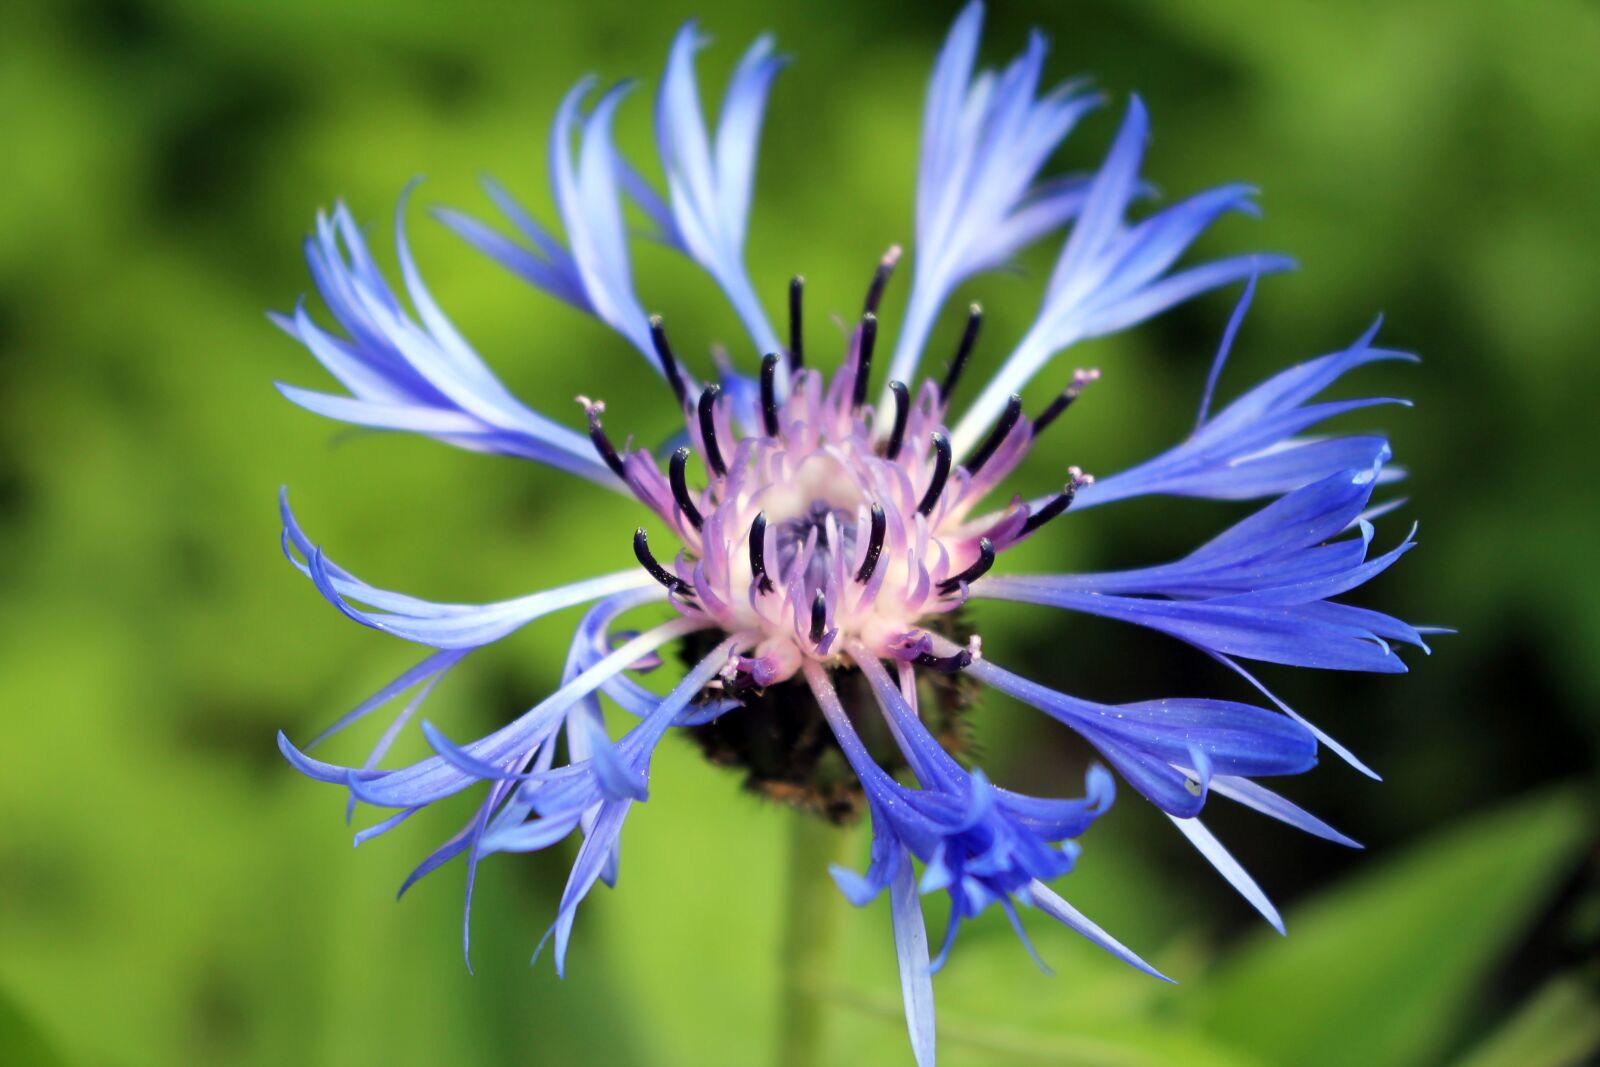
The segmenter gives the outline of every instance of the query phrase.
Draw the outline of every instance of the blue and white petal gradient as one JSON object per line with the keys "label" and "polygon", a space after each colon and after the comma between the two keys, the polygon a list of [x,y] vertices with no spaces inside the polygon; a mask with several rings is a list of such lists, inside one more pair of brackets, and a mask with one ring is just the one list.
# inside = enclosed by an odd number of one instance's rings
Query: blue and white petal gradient
{"label": "blue and white petal gradient", "polygon": [[[1258,279],[1292,264],[1267,253],[1192,263],[1188,247],[1222,214],[1256,211],[1251,188],[1228,184],[1149,211],[1141,165],[1150,119],[1137,96],[1126,103],[1108,152],[1092,173],[1046,176],[1046,163],[1102,99],[1079,83],[1043,87],[1044,37],[997,71],[976,69],[983,9],[974,2],[957,18],[928,83],[908,264],[907,311],[890,345],[876,311],[903,253],[895,244],[872,269],[863,311],[839,346],[807,341],[803,281],[764,295],[751,280],[745,253],[763,116],[783,60],[764,36],[744,53],[709,128],[693,63],[705,40],[691,23],[672,41],[654,100],[657,181],[623,157],[611,130],[630,89],[579,82],[556,109],[547,153],[557,224],[538,222],[502,187],[488,185],[500,222],[439,208],[434,217],[530,285],[608,324],[646,363],[642,369],[618,345],[617,364],[655,377],[684,420],[683,447],[663,457],[614,444],[600,400],[584,400],[586,425],[567,426],[516,399],[432,299],[405,237],[406,197],[395,214],[399,286],[387,280],[346,208],[319,217],[305,253],[327,314],[298,309],[275,320],[332,374],[336,389],[280,385],[290,401],[334,421],[423,434],[462,448],[524,457],[635,498],[678,544],[651,543],[644,527],[617,531],[615,571],[486,604],[434,603],[366,583],[325,555],[282,500],[283,550],[322,596],[352,620],[425,648],[422,660],[301,749],[280,735],[282,752],[299,771],[389,813],[357,839],[385,833],[433,802],[474,789],[482,798],[462,830],[423,859],[412,881],[461,856],[467,869],[467,921],[476,866],[490,853],[538,851],[578,834],[582,843],[548,935],[561,970],[578,907],[597,881],[615,882],[621,831],[632,805],[649,801],[651,758],[668,731],[682,731],[821,817],[871,820],[869,865],[830,872],[846,899],[861,906],[887,890],[912,1046],[920,1065],[935,1062],[932,980],[964,921],[989,908],[1035,907],[1141,971],[1164,978],[1052,888],[1076,865],[1080,839],[1123,788],[1156,806],[1254,907],[1281,929],[1273,904],[1200,820],[1215,795],[1347,847],[1356,843],[1260,783],[1312,770],[1324,749],[1369,775],[1356,757],[1268,691],[1246,663],[1390,673],[1403,671],[1402,645],[1426,649],[1421,631],[1399,619],[1337,600],[1383,572],[1414,546],[1414,531],[1381,537],[1371,521],[1391,509],[1373,494],[1401,475],[1381,434],[1311,435],[1325,420],[1399,399],[1318,399],[1344,376],[1372,362],[1412,358],[1376,345],[1376,325],[1344,348],[1285,369],[1213,412],[1212,397]],[[1190,297],[1239,282],[1244,290],[1205,382],[1193,431],[1161,455],[1095,479],[1063,460],[1049,488],[1001,485],[1100,372],[1060,365],[1075,343],[1133,327]],[[971,599],[1033,604],[1046,628],[1061,610],[1148,628],[1185,643],[1232,669],[1268,706],[1186,693],[1115,705],[1041,685],[1001,647],[985,646],[961,607]],[[1113,573],[1016,573],[1005,553],[1024,539],[1060,535],[1074,511],[1152,494],[1254,503],[1184,557]],[[1034,797],[993,782],[954,741],[933,674],[1017,698],[1081,737],[1096,754],[1079,797]],[[490,735],[465,740],[417,715],[432,687],[473,653],[553,611],[586,604],[557,687]],[[642,219],[651,238],[682,253],[721,287],[748,336],[703,386],[680,358],[633,273],[630,231]],[[949,307],[961,283],[1044,241],[1059,247],[1032,322],[988,382],[961,381],[983,318],[978,306]],[[764,720],[810,723],[855,779],[823,791],[799,752],[756,760],[739,742]],[[307,754],[328,735],[397,705],[368,758],[350,766]],[[414,727],[435,753],[410,767],[384,766],[396,737]],[[674,655],[686,672],[664,697],[636,680]],[[920,901],[947,896],[949,923],[932,952]],[[936,322],[966,321],[956,353],[924,351]],[[1018,394],[1037,379],[1053,384],[1057,400],[1028,416]],[[614,741],[602,697],[630,722]],[[873,395],[874,354],[882,346],[887,370]],[[763,296],[785,313],[781,336]]]}

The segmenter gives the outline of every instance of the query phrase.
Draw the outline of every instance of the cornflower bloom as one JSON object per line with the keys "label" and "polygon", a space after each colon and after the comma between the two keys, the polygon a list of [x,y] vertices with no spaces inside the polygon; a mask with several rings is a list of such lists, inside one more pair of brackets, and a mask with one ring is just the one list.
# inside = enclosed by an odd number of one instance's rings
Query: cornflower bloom
{"label": "cornflower bloom", "polygon": [[[880,395],[870,404],[882,295],[902,255],[895,246],[877,264],[835,373],[823,374],[803,328],[804,282],[790,283],[786,337],[776,333],[745,267],[744,247],[763,109],[781,61],[767,37],[750,46],[733,74],[714,134],[702,118],[693,60],[703,42],[692,22],[676,35],[656,97],[655,125],[664,194],[619,155],[611,129],[626,83],[598,96],[586,78],[560,104],[549,140],[549,172],[564,239],[534,220],[501,186],[487,185],[511,232],[447,209],[439,219],[530,285],[604,321],[637,350],[683,416],[685,435],[659,453],[615,444],[600,399],[580,398],[587,426],[576,430],[527,407],[501,384],[429,295],[396,214],[396,245],[405,300],[388,284],[346,208],[319,217],[305,254],[337,330],[321,327],[303,307],[277,320],[341,383],[341,394],[280,386],[295,404],[346,423],[422,434],[461,448],[528,458],[637,499],[677,543],[674,549],[631,530],[632,560],[611,573],[488,605],[434,603],[368,584],[327,558],[282,502],[285,553],[325,598],[353,620],[433,651],[336,723],[325,737],[413,692],[365,761],[352,767],[317,760],[280,736],[281,751],[300,772],[394,814],[357,834],[358,842],[387,832],[427,806],[480,784],[487,792],[467,824],[421,863],[406,885],[459,856],[468,870],[464,949],[476,868],[486,854],[543,850],[577,833],[583,838],[550,932],[560,972],[578,906],[598,880],[615,880],[621,828],[632,805],[648,800],[652,756],[669,729],[690,734],[714,761],[741,768],[751,789],[842,823],[865,812],[873,832],[868,869],[831,872],[846,897],[859,906],[888,890],[910,1037],[919,1064],[935,1060],[931,978],[963,922],[996,904],[1023,935],[1015,904],[1034,906],[1140,970],[1162,976],[1049,887],[1076,862],[1077,839],[1112,802],[1116,776],[1163,812],[1260,912],[1282,927],[1266,896],[1197,818],[1213,793],[1335,842],[1355,843],[1256,781],[1310,770],[1323,746],[1365,771],[1354,757],[1270,693],[1240,661],[1389,673],[1405,670],[1395,644],[1424,645],[1421,632],[1393,617],[1331,600],[1384,570],[1414,543],[1373,554],[1374,487],[1397,476],[1383,436],[1305,436],[1322,420],[1392,399],[1317,400],[1343,374],[1374,361],[1410,358],[1374,345],[1375,327],[1346,348],[1281,371],[1213,415],[1210,398],[1258,276],[1289,268],[1284,257],[1252,254],[1177,268],[1190,243],[1223,213],[1255,211],[1248,186],[1224,185],[1131,221],[1148,122],[1142,102],[1131,99],[1104,162],[1090,175],[1040,180],[1045,161],[1099,99],[1075,83],[1040,93],[1046,43],[1038,33],[1003,70],[974,72],[983,9],[975,2],[958,16],[933,70],[923,120],[909,298]],[[1173,449],[1098,481],[1063,462],[1059,488],[1032,499],[996,491],[1099,372],[1072,370],[1053,403],[1029,417],[1018,393],[1075,343],[1125,329],[1193,296],[1240,280],[1248,283],[1209,375],[1195,430]],[[1240,674],[1276,707],[1186,696],[1112,705],[1052,690],[1007,668],[1004,649],[983,649],[963,606],[973,599],[1017,601],[1131,622],[1177,637]],[[559,687],[499,730],[463,744],[421,721],[432,756],[397,770],[379,766],[436,682],[473,652],[556,610],[591,604],[575,631]],[[1030,575],[1009,573],[1004,556],[1023,541],[1055,532],[1066,512],[1154,494],[1268,502],[1182,559],[1126,572]],[[656,238],[706,270],[726,294],[750,337],[748,376],[723,359],[716,381],[699,383],[634,290],[623,201],[650,219]],[[1032,326],[951,426],[982,315],[970,306],[959,347],[939,374],[917,378],[930,330],[960,283],[1067,229]],[[984,686],[1018,698],[1083,736],[1105,762],[1089,768],[1082,797],[1040,798],[997,786],[966,757],[958,715]],[[677,644],[688,670],[664,697],[635,680]],[[919,897],[943,893],[950,902],[942,948],[931,953]],[[635,634],[614,629],[623,615],[656,604],[671,618]],[[601,696],[637,721],[617,740],[606,730]]]}

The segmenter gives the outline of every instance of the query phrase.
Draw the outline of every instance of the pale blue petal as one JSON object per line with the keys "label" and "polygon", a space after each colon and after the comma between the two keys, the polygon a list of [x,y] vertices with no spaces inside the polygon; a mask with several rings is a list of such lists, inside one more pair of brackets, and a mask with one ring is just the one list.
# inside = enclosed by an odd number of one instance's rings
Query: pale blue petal
{"label": "pale blue petal", "polygon": [[899,869],[889,886],[896,949],[908,1029],[915,1059],[919,1067],[933,1067],[935,1060],[935,1014],[927,934],[909,854],[903,854]]}
{"label": "pale blue petal", "polygon": [[1254,880],[1210,832],[1196,818],[1180,818],[1169,813],[1170,819],[1215,869],[1281,934],[1287,933],[1277,910]]}

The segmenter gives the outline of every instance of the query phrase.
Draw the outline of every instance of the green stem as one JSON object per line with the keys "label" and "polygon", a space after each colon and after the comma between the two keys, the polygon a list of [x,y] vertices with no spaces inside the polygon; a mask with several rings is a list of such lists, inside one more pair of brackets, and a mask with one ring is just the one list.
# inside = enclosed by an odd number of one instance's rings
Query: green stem
{"label": "green stem", "polygon": [[779,1040],[776,1061],[779,1067],[818,1067],[823,1049],[824,1004],[817,991],[830,985],[846,906],[828,874],[828,866],[842,859],[853,836],[849,827],[836,826],[810,813],[789,812],[786,903],[781,918],[784,928]]}

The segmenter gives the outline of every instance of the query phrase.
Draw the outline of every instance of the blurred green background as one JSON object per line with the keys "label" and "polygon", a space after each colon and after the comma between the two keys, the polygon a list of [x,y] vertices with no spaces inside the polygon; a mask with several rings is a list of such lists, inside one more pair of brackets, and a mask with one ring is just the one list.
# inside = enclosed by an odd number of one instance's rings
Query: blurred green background
{"label": "blurred green background", "polygon": [[[426,174],[419,200],[487,210],[475,176],[491,170],[549,219],[542,146],[558,96],[582,73],[656,78],[678,22],[697,13],[717,43],[702,57],[702,84],[716,93],[746,41],[768,28],[798,61],[780,78],[767,125],[749,252],[756,284],[775,298],[791,272],[807,274],[819,354],[826,311],[854,308],[877,254],[908,239],[921,85],[956,4],[903,12],[857,4],[457,4],[67,0],[0,7],[0,549],[0,704],[7,757],[0,775],[0,1064],[759,1064],[773,1051],[785,912],[784,842],[795,816],[752,799],[680,740],[662,747],[651,800],[629,818],[619,890],[598,889],[581,912],[566,983],[526,960],[552,914],[572,851],[494,859],[478,879],[474,978],[460,961],[458,865],[391,901],[404,872],[466,816],[465,797],[352,854],[337,792],[305,782],[278,759],[274,730],[304,740],[419,657],[415,649],[344,621],[278,555],[275,490],[287,482],[311,535],[371,581],[443,600],[492,600],[629,563],[630,504],[526,464],[394,436],[347,434],[282,402],[270,382],[324,383],[312,360],[263,318],[310,288],[297,247],[317,208],[344,196],[390,263],[389,215],[405,180]],[[1114,101],[1068,140],[1055,169],[1091,167],[1129,90],[1143,92],[1155,119],[1146,173],[1171,196],[1241,177],[1261,185],[1266,219],[1224,221],[1200,251],[1283,250],[1304,270],[1265,282],[1221,389],[1226,397],[1285,363],[1344,345],[1383,310],[1385,340],[1423,353],[1423,365],[1372,367],[1344,388],[1417,399],[1351,424],[1391,429],[1412,502],[1378,530],[1386,544],[1419,518],[1422,547],[1355,600],[1459,631],[1400,678],[1266,672],[1280,693],[1385,773],[1379,785],[1332,761],[1284,790],[1369,846],[1352,853],[1216,804],[1208,822],[1285,908],[1290,937],[1270,933],[1155,812],[1129,796],[1091,832],[1065,894],[1184,984],[1160,988],[1032,914],[1028,924],[1058,975],[1038,975],[997,914],[973,925],[937,986],[945,1064],[1549,1066],[1587,1062],[1596,1047],[1594,790],[1600,699],[1600,552],[1596,551],[1600,306],[1600,12],[1593,3],[1039,3],[990,12],[983,56],[999,63],[1039,24],[1053,37],[1052,73],[1090,73]],[[607,330],[519,284],[428,220],[417,206],[412,236],[435,293],[485,357],[529,403],[577,426],[576,392],[604,395],[613,425],[654,440],[669,427],[661,386]],[[1226,291],[1061,359],[1107,372],[1017,484],[1039,493],[1071,462],[1109,473],[1182,435],[1234,294]],[[990,655],[1097,700],[1250,691],[1186,650],[1112,624],[1016,609],[978,612]],[[845,956],[817,984],[831,1063],[908,1063],[886,903],[857,912],[837,900]],[[1021,566],[1112,567],[1173,557],[1237,511],[1156,500],[1087,513],[1030,547]],[[428,714],[457,737],[476,736],[546,693],[559,672],[568,612],[476,656],[435,694]],[[1001,782],[1075,793],[1080,755],[1041,717],[995,701],[977,715],[988,767]],[[710,342],[742,339],[708,282],[660,250],[638,252],[639,290],[703,373]],[[993,362],[1025,326],[1054,247],[1043,247],[1020,272],[970,286],[991,311],[983,358]],[[623,147],[648,162],[648,86],[624,108]]]}

